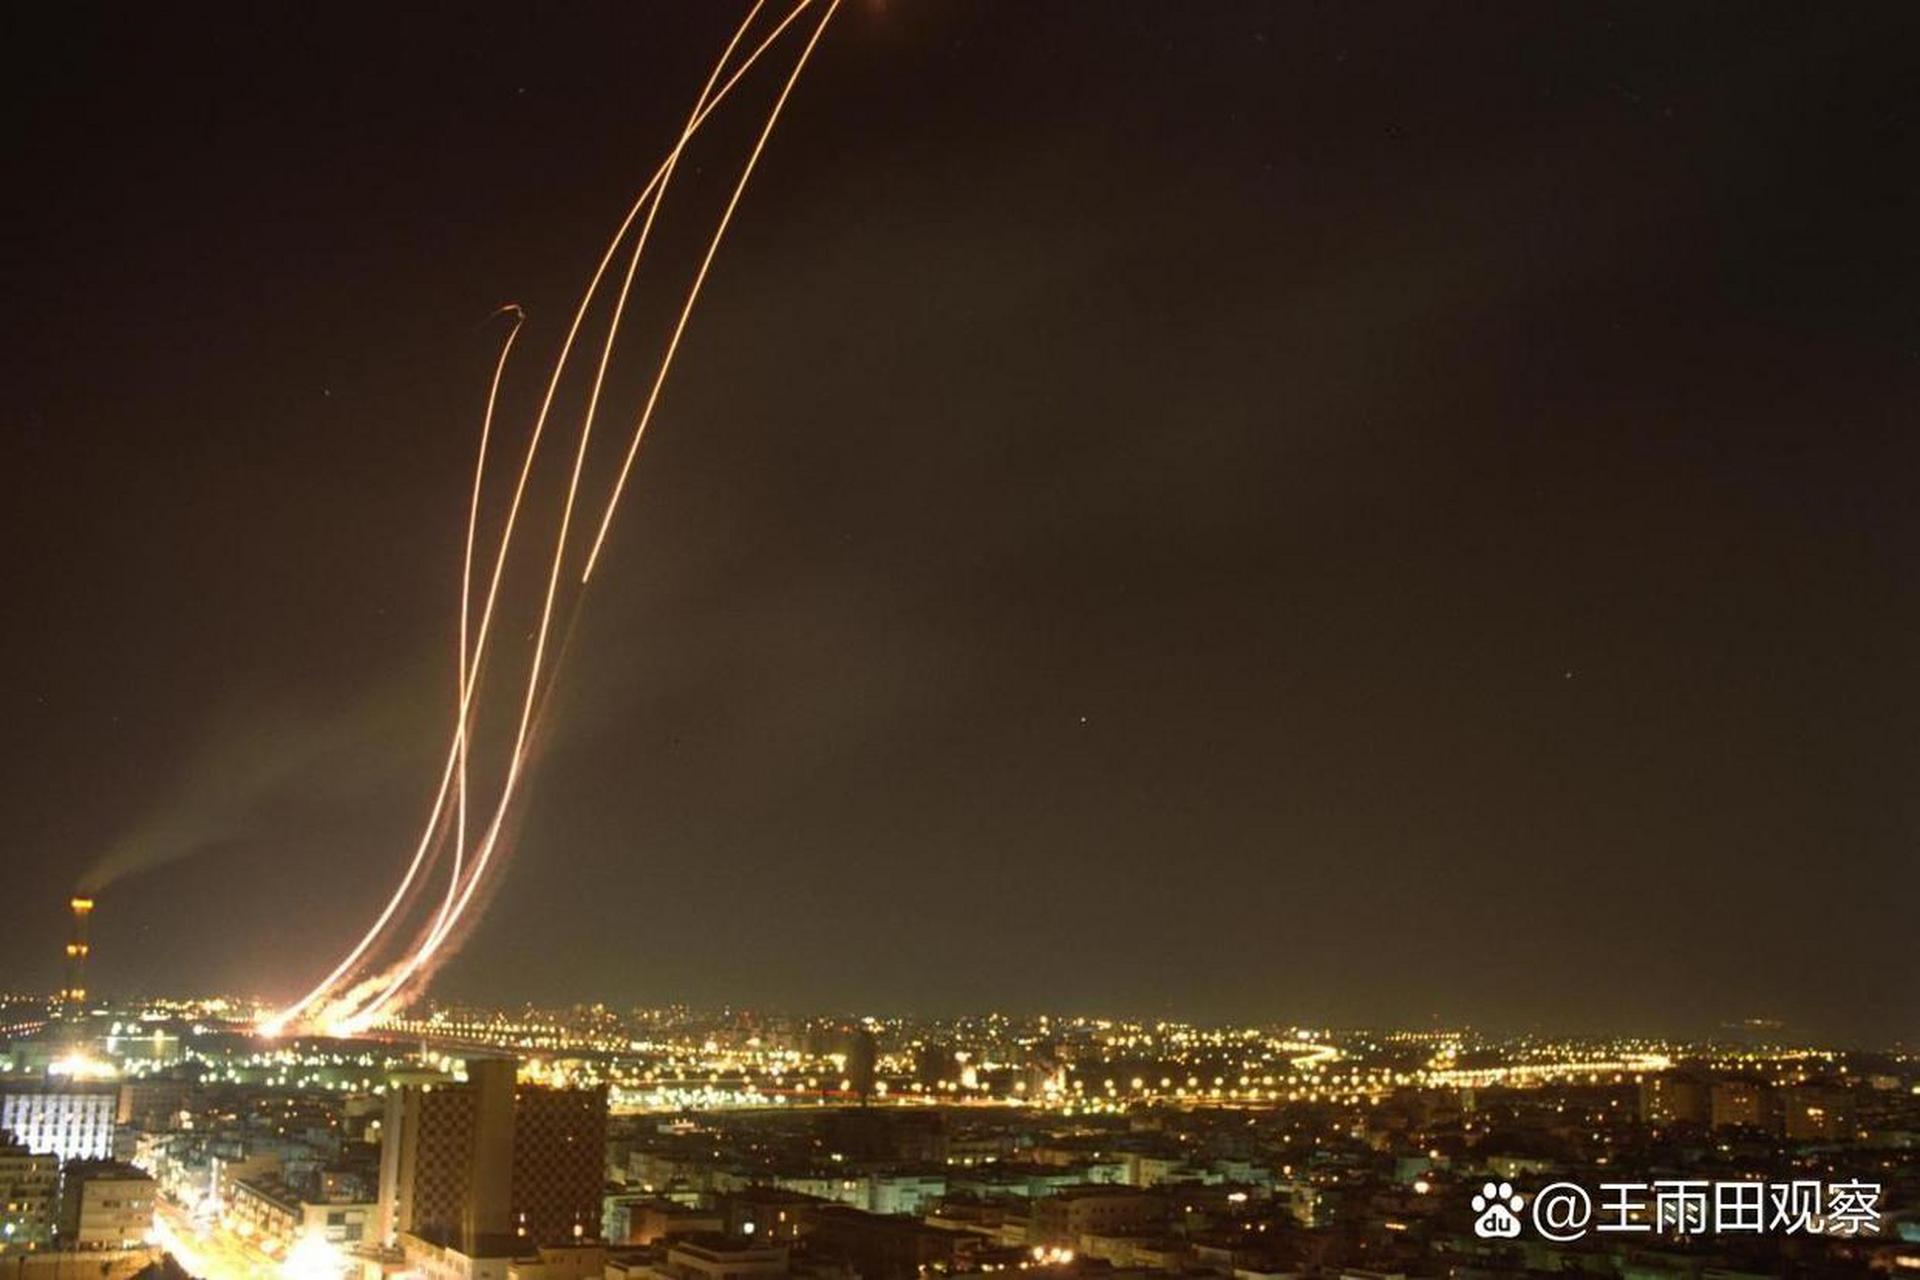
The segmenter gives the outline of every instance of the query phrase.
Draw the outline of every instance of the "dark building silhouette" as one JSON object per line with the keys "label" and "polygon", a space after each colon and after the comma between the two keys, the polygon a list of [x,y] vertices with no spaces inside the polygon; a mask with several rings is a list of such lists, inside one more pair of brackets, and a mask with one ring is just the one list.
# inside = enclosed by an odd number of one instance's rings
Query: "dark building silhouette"
{"label": "dark building silhouette", "polygon": [[514,1234],[537,1245],[556,1246],[598,1239],[601,1231],[601,1199],[604,1188],[607,1126],[607,1095],[605,1086],[588,1089],[555,1089],[523,1086],[516,1092],[513,1120],[513,1146],[510,1196]]}
{"label": "dark building silhouette", "polygon": [[471,1060],[466,1082],[401,1086],[389,1093],[381,1154],[380,1233],[384,1240],[408,1234],[470,1254],[493,1255],[530,1246],[574,1244],[599,1239],[606,1139],[606,1089],[553,1089],[516,1085],[514,1059]]}
{"label": "dark building silhouette", "polygon": [[863,1105],[870,1101],[876,1085],[878,1052],[875,1039],[870,1029],[863,1026],[855,1028],[850,1037],[846,1067],[849,1089]]}

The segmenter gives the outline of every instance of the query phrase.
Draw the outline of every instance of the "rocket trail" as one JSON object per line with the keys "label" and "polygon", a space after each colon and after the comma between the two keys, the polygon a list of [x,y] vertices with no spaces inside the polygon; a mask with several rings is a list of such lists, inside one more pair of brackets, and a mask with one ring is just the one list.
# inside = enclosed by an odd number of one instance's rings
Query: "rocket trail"
{"label": "rocket trail", "polygon": [[[358,1009],[343,1020],[348,1028],[362,1028],[383,1014],[403,991],[411,977],[437,953],[472,899],[497,846],[504,819],[526,764],[526,741],[544,661],[559,578],[599,398],[632,283],[666,189],[685,145],[725,92],[813,1],[800,0],[716,94],[713,87],[765,3],[756,0],[710,73],[679,140],[629,212],[601,260],[569,330],[546,391],[496,562],[473,661],[476,672],[491,622],[501,570],[534,450],[550,409],[560,377],[588,307],[620,243],[643,204],[648,208],[612,311],[582,425],[556,543],[521,714],[508,771],[493,818],[462,884],[458,871],[449,886],[448,904],[423,944],[382,984],[379,997],[358,1002]],[[827,22],[823,17],[780,94],[755,150],[755,157]],[[464,740],[465,711],[474,683],[468,679],[460,732]],[[741,193],[737,186],[727,216]],[[839,0],[834,0],[825,17],[830,18]]]}
{"label": "rocket trail", "polygon": [[[515,486],[489,580],[488,588],[475,639],[466,694],[459,711],[459,724],[464,727],[491,628],[504,570],[529,478],[556,394],[577,337],[610,263],[642,208],[657,202],[656,196],[690,138],[714,107],[784,29],[813,0],[801,0],[792,13],[753,52],[719,92],[694,114],[678,142],[648,181],[609,242],[577,306],[547,382]],[[758,0],[724,49],[702,95],[707,97],[713,82],[744,36],[764,0]]]}
{"label": "rocket trail", "polygon": [[[646,204],[646,213],[637,236],[612,309],[584,413],[555,555],[562,555],[580,474],[583,466],[605,378],[635,276],[682,148],[675,146],[609,246],[580,306],[549,383],[536,431],[536,441],[579,326],[609,262],[640,206]],[[375,1017],[437,949],[460,912],[452,910],[462,887],[460,852],[456,851],[454,871],[440,916],[422,944],[404,962],[366,1017]],[[731,55],[764,6],[765,0],[755,0],[703,85],[682,134],[682,144],[690,137]],[[550,583],[535,651],[534,666],[536,678],[545,643],[547,624],[553,602],[553,591]],[[516,743],[506,791],[501,802],[503,808],[519,766],[526,722],[524,715]],[[473,873],[476,879],[484,870],[493,846],[489,840],[481,859],[474,864]],[[464,791],[461,805],[459,850],[465,847]],[[488,613],[482,620],[482,641],[490,618],[493,594],[490,588]],[[466,698],[463,690],[461,731],[464,735]],[[506,547],[503,541],[501,560],[496,563],[495,586]],[[504,537],[512,537],[511,518]],[[477,512],[478,478],[476,474],[475,507]],[[532,445],[527,459],[530,468]],[[358,1015],[349,1021],[359,1022]],[[462,897],[460,911],[465,910]]]}
{"label": "rocket trail", "polygon": [[718,249],[741,198],[791,92],[826,27],[837,10],[840,0],[832,0],[795,64],[770,111],[720,219],[684,303],[641,414],[580,577],[583,585],[589,580],[645,432],[649,424],[690,317]]}
{"label": "rocket trail", "polygon": [[[588,432],[583,428],[563,508],[513,750],[501,794],[452,916],[455,921],[464,912],[491,859],[515,790],[524,769],[526,737],[536,703],[555,599],[586,455]],[[781,113],[826,28],[837,11],[841,0],[831,0],[789,73],[737,181],[687,297],[662,360],[587,565],[589,575],[611,515],[689,319],[724,233]],[[348,1019],[348,1026],[364,1028],[383,1015],[393,1002],[405,980],[437,951],[447,935],[443,930],[410,959],[403,975],[387,986],[386,994]],[[671,154],[662,171],[669,171],[675,157]]]}
{"label": "rocket trail", "polygon": [[489,388],[477,452],[462,565],[458,649],[456,741],[458,745],[455,833],[449,886],[436,927],[444,923],[453,903],[461,874],[466,838],[468,790],[468,760],[470,740],[469,687],[477,677],[477,671],[469,666],[469,632],[472,567],[484,473],[498,393],[510,352],[525,322],[525,311],[516,304],[509,304],[494,314],[513,313],[514,321],[497,360]]}
{"label": "rocket trail", "polygon": [[[378,1010],[367,1013],[365,1021],[344,1028],[349,1031],[371,1025],[385,1013],[403,1006],[423,991],[434,973],[446,962],[470,934],[492,895],[497,892],[503,872],[500,858],[493,863],[494,874],[480,884],[474,899],[436,931],[431,927],[422,929],[411,945],[416,951],[433,939],[433,949],[405,966],[392,966],[382,978],[361,987],[362,1005],[379,995]],[[549,667],[529,731],[527,753],[530,766],[516,806],[503,833],[503,856],[512,853],[512,838],[526,818],[528,798],[538,776],[533,769],[551,732],[551,717],[559,684],[577,635],[585,596],[576,592],[560,640],[558,652]],[[341,1001],[339,1016],[343,1018],[353,1009],[353,1002]]]}
{"label": "rocket trail", "polygon": [[498,392],[507,362],[525,320],[525,312],[516,304],[507,304],[488,318],[510,312],[516,317],[497,358],[486,403],[468,523],[461,601],[458,674],[459,690],[457,721],[452,751],[422,837],[406,871],[388,903],[359,942],[322,981],[299,1000],[261,1024],[264,1034],[277,1035],[335,986],[369,950],[406,899],[439,830],[450,779],[458,772],[459,833],[453,844],[453,873],[442,915],[450,908],[459,878],[464,839],[466,784],[467,729],[471,683],[467,657],[467,633],[471,562],[481,482]]}
{"label": "rocket trail", "polygon": [[[638,195],[607,246],[575,312],[552,371],[513,496],[493,570],[468,670],[476,676],[483,656],[508,549],[542,431],[575,340],[607,268],[637,216],[695,131],[812,0],[801,0],[755,48],[691,121],[678,142]],[[459,727],[420,844],[398,890],[363,939],[331,973],[303,997],[262,1024],[263,1032],[276,1035],[320,1000],[348,974],[382,934],[419,871],[443,812],[462,748]],[[737,29],[716,65],[724,66],[751,25],[752,12]],[[458,725],[467,723],[475,680],[466,680],[466,700],[458,711]],[[471,887],[461,899],[462,904],[471,897]]]}

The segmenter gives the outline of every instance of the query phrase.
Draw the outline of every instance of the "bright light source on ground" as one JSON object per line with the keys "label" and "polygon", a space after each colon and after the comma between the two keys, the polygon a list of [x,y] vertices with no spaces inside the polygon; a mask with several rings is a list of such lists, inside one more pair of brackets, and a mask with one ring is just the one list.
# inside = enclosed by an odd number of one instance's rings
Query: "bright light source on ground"
{"label": "bright light source on ground", "polygon": [[281,1275],[289,1280],[338,1280],[342,1269],[342,1258],[339,1250],[319,1235],[308,1233],[298,1241],[281,1265]]}

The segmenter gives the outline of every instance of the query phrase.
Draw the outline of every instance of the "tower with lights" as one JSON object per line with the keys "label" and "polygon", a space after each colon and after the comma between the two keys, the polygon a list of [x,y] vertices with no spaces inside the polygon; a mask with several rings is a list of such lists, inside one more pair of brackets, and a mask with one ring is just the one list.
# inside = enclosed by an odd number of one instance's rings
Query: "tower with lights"
{"label": "tower with lights", "polygon": [[74,896],[69,903],[71,918],[69,940],[66,945],[66,983],[59,995],[59,1003],[66,1012],[77,1012],[87,999],[86,965],[90,949],[88,938],[89,918],[95,904],[90,897]]}

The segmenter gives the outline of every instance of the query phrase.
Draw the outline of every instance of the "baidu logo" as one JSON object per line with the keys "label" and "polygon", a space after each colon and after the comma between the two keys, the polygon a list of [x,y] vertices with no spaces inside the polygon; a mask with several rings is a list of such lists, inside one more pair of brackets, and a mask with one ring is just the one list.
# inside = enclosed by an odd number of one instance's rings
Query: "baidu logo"
{"label": "baidu logo", "polygon": [[1521,1213],[1529,1207],[1533,1229],[1544,1241],[1565,1244],[1596,1234],[1632,1234],[1678,1238],[1765,1233],[1841,1236],[1879,1235],[1882,1230],[1881,1185],[1858,1180],[1769,1182],[1756,1179],[1708,1180],[1665,1180],[1642,1183],[1601,1183],[1598,1199],[1578,1183],[1554,1182],[1523,1198],[1509,1182],[1486,1182],[1471,1199],[1474,1233],[1482,1239],[1517,1239],[1525,1230]]}
{"label": "baidu logo", "polygon": [[1479,1193],[1473,1196],[1471,1203],[1476,1216],[1473,1228],[1476,1235],[1482,1238],[1512,1239],[1521,1235],[1522,1223],[1519,1215],[1524,1205],[1524,1198],[1515,1193],[1511,1184],[1504,1181],[1498,1184],[1487,1182]]}

